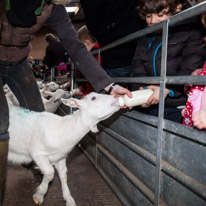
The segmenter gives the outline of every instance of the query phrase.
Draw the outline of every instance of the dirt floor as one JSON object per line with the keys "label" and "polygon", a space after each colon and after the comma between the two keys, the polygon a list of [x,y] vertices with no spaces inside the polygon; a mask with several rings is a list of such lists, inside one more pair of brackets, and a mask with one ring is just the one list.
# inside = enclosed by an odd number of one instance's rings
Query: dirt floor
{"label": "dirt floor", "polygon": [[[75,201],[77,206],[122,206],[122,204],[92,164],[80,150],[78,147],[75,147],[68,158],[68,182],[71,193]],[[33,202],[32,197],[36,187],[40,184],[41,178],[33,175],[33,173],[21,166],[16,166],[9,164],[8,166],[8,170],[5,199],[3,206],[36,206]],[[65,206],[66,204],[62,197],[60,182],[56,174],[53,181],[50,185],[46,196],[44,202],[41,206]]]}

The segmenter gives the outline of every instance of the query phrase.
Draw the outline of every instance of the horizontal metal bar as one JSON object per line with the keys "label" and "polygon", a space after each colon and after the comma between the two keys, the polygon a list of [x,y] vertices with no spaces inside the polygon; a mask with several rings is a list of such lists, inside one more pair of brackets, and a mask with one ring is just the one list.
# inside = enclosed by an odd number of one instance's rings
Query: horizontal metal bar
{"label": "horizontal metal bar", "polygon": [[187,187],[187,188],[191,190],[197,194],[205,200],[206,200],[206,186],[200,183],[194,179],[188,176],[184,173],[179,170],[178,170],[166,162],[164,161],[162,161],[162,170],[164,171],[176,180]]}
{"label": "horizontal metal bar", "polygon": [[[193,76],[187,75],[189,76],[167,76],[166,79],[166,84],[176,84],[180,85],[187,84],[205,85],[206,83],[206,76]],[[130,77],[126,78],[113,78],[114,81],[118,83],[135,83],[152,84],[160,84],[160,77]],[[82,82],[87,82],[87,80],[85,79],[77,79],[77,81]]]}
{"label": "horizontal metal bar", "polygon": [[[173,133],[180,137],[181,138],[183,137],[189,140],[206,145],[206,131],[200,131],[191,127],[186,126],[182,124],[171,121],[164,119],[164,128],[163,126],[164,131]],[[129,118],[132,118],[136,120],[144,122],[145,124],[149,124],[155,127],[157,127],[158,122],[158,118],[150,115],[144,114],[140,112],[136,111],[128,111],[128,112],[121,114]]]}
{"label": "horizontal metal bar", "polygon": [[131,150],[135,152],[135,153],[139,155],[151,163],[155,166],[156,164],[156,158],[154,154],[153,156],[153,154],[149,152],[137,145],[132,142],[126,138],[117,133],[109,128],[106,127],[102,124],[98,124],[99,128],[103,129],[104,132],[108,134],[119,142],[123,144],[123,145],[127,147]]}
{"label": "horizontal metal bar", "polygon": [[188,83],[192,84],[201,85],[205,85],[206,83],[206,76],[196,76],[198,75],[194,76],[189,75],[187,76],[167,76],[166,79],[166,84],[188,84]]}

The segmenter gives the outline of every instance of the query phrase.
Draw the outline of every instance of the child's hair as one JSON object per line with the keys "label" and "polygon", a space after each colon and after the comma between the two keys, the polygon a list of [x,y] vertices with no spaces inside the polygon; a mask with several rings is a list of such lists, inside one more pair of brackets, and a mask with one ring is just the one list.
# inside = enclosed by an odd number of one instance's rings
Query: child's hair
{"label": "child's hair", "polygon": [[91,34],[87,28],[87,26],[85,25],[81,27],[78,31],[78,36],[80,41],[83,42],[86,40],[90,40],[91,42],[95,44],[96,42],[97,44],[97,41],[95,37]]}
{"label": "child's hair", "polygon": [[57,38],[51,33],[49,33],[45,35],[45,39],[47,43],[49,43],[55,40],[57,40]]}
{"label": "child's hair", "polygon": [[178,5],[182,4],[183,6],[185,3],[185,1],[183,0],[141,0],[139,8],[140,10],[139,14],[141,18],[145,19],[146,15],[146,14],[150,14],[154,13],[157,14],[161,12],[162,10],[167,9],[167,13],[164,14],[168,14],[175,15],[173,14],[177,13],[177,9]]}

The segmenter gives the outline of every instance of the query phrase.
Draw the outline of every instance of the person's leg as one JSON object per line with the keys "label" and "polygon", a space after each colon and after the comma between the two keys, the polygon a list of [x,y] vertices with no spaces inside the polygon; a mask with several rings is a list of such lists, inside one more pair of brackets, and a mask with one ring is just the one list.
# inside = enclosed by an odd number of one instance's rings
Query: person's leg
{"label": "person's leg", "polygon": [[24,107],[34,111],[44,111],[44,107],[40,93],[38,86],[29,65],[28,60],[24,60],[23,62],[19,64],[14,66],[10,66],[9,69],[7,76],[5,77],[6,81],[6,82],[14,94],[17,98],[19,102],[21,107]]}
{"label": "person's leg", "polygon": [[0,205],[4,204],[3,203],[3,200],[5,189],[6,176],[7,166],[8,146],[9,140],[8,125],[9,127],[9,114],[7,102],[4,93],[3,88],[2,75],[0,74],[0,115]]}

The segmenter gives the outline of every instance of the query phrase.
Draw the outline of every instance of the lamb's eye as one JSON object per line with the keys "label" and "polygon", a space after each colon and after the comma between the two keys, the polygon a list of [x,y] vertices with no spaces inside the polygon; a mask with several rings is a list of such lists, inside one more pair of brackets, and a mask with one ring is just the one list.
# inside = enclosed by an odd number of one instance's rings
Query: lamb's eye
{"label": "lamb's eye", "polygon": [[93,101],[97,98],[94,96],[90,99]]}

